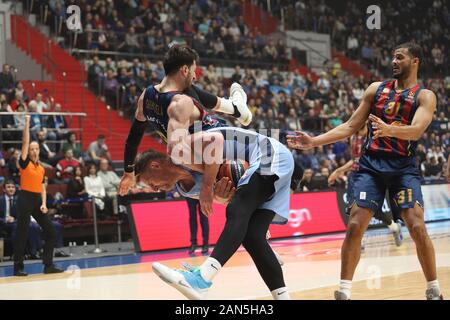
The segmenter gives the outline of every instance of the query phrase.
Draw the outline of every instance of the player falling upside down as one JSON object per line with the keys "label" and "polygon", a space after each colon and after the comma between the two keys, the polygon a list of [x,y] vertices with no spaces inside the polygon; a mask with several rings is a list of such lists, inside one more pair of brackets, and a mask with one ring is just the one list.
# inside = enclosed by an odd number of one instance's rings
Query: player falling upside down
{"label": "player falling upside down", "polygon": [[[134,168],[134,162],[141,139],[148,124],[151,124],[156,131],[167,143],[168,154],[172,157],[178,157],[177,152],[172,152],[175,145],[181,140],[189,145],[195,128],[194,123],[199,123],[199,129],[204,130],[215,127],[224,126],[221,122],[207,114],[203,107],[219,112],[233,115],[244,125],[251,123],[252,115],[246,104],[247,96],[239,84],[233,83],[230,89],[230,99],[219,98],[191,85],[194,80],[197,63],[199,59],[196,51],[184,45],[173,45],[166,54],[163,62],[166,75],[160,84],[150,86],[144,90],[138,101],[134,121],[125,145],[124,160],[124,173],[119,186],[119,193],[124,196],[135,185]],[[216,175],[217,166],[208,169],[204,176],[203,186],[199,198],[202,211],[210,215],[213,196],[213,187]]]}
{"label": "player falling upside down", "polygon": [[[214,148],[217,162],[240,159],[247,161],[250,165],[237,184],[237,190],[226,207],[226,223],[213,251],[199,268],[187,266],[185,270],[171,269],[159,263],[154,263],[153,268],[156,274],[190,299],[202,299],[212,284],[212,280],[242,244],[251,256],[259,272],[275,299],[289,299],[280,264],[266,239],[266,234],[271,223],[286,223],[289,213],[291,179],[294,168],[293,156],[286,147],[276,140],[248,130],[228,127],[210,129],[203,133],[215,135]],[[137,180],[150,186],[154,189],[171,190],[175,184],[182,195],[189,197],[198,197],[202,189],[203,175],[210,162],[204,153],[200,164],[182,165],[174,164],[167,156],[150,151],[137,158]],[[210,144],[203,142],[204,150],[210,149]]]}
{"label": "player falling upside down", "polygon": [[[338,168],[329,175],[328,182],[330,185],[334,184],[336,180],[344,176],[346,172],[350,171],[347,182],[347,201],[346,214],[350,214],[350,209],[354,202],[353,194],[354,182],[354,175],[358,170],[359,162],[362,152],[362,146],[367,135],[367,128],[365,124],[364,127],[351,137],[352,159],[342,166]],[[374,217],[384,223],[389,229],[392,232],[396,246],[402,246],[403,238],[400,222],[395,223],[394,220],[399,213],[395,205],[391,203],[391,207],[392,213],[385,213],[381,210],[374,213]],[[389,201],[389,195],[385,198]],[[362,249],[364,249],[364,245],[362,243]]]}
{"label": "player falling upside down", "polygon": [[353,196],[355,201],[351,209],[346,236],[342,246],[341,257],[341,278],[339,290],[335,292],[335,299],[351,299],[351,281],[360,258],[361,240],[374,213],[380,210],[387,190],[398,209],[416,246],[417,255],[427,282],[426,298],[432,300],[443,299],[437,278],[434,247],[428,235],[424,220],[424,213],[419,171],[416,163],[415,154],[417,142],[431,122],[436,108],[436,96],[432,91],[422,88],[417,79],[419,66],[422,61],[422,49],[417,44],[409,42],[397,46],[394,51],[392,63],[394,79],[373,83],[365,90],[361,103],[349,120],[330,131],[316,137],[310,137],[307,133],[299,132],[293,136],[288,136],[288,143],[291,148],[308,149],[316,146],[333,143],[355,134],[369,118],[370,122],[368,137],[365,142],[358,170],[355,174]]}

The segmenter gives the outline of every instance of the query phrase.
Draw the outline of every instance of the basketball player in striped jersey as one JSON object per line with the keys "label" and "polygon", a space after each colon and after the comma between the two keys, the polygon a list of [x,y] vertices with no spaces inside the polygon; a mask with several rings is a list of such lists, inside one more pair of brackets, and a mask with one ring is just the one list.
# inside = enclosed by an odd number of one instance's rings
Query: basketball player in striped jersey
{"label": "basketball player in striped jersey", "polygon": [[351,285],[355,270],[360,258],[361,242],[364,233],[374,213],[381,209],[386,190],[388,190],[392,200],[400,211],[403,220],[416,246],[417,255],[427,282],[426,299],[439,301],[442,297],[437,277],[434,247],[426,230],[419,172],[415,158],[417,141],[425,131],[431,122],[436,108],[436,96],[432,91],[422,88],[417,79],[419,66],[422,61],[422,48],[415,43],[409,42],[397,46],[394,50],[392,63],[393,79],[371,84],[366,90],[359,106],[348,121],[321,135],[314,137],[300,131],[288,137],[288,145],[293,148],[308,149],[321,145],[329,144],[354,135],[369,119],[368,134],[354,179],[353,203],[341,252],[341,279],[338,291],[335,292],[335,298],[340,300],[351,299]]}
{"label": "basketball player in striped jersey", "polygon": [[[176,152],[177,146],[181,143],[189,144],[195,131],[201,131],[211,128],[223,126],[221,122],[211,117],[204,109],[204,107],[213,111],[234,115],[244,126],[251,122],[252,115],[246,104],[247,96],[239,84],[233,83],[230,89],[230,99],[220,98],[210,94],[192,85],[195,78],[195,73],[199,57],[196,51],[185,45],[173,45],[166,54],[163,63],[166,74],[161,83],[147,87],[141,95],[138,101],[134,120],[125,144],[124,157],[124,173],[119,186],[119,195],[126,195],[135,182],[134,171],[134,162],[141,139],[149,123],[167,144],[167,153],[173,157],[180,157],[174,161],[179,162],[183,160],[183,156]],[[212,213],[213,187],[217,173],[218,166],[211,166],[204,174],[203,188],[199,198],[202,211],[207,214]],[[197,136],[203,136],[204,140],[213,139],[213,135],[196,132]],[[195,128],[194,123],[199,123],[199,130]]]}
{"label": "basketball player in striped jersey", "polygon": [[[333,185],[337,179],[345,175],[345,173],[349,171],[347,182],[347,202],[346,213],[349,214],[354,201],[353,197],[354,179],[354,173],[357,172],[359,164],[359,159],[362,153],[362,149],[367,135],[367,128],[365,124],[364,127],[351,137],[351,141],[352,159],[342,166],[334,170],[330,175],[328,179],[328,184]],[[394,222],[394,219],[399,218],[399,213],[395,205],[391,203],[391,212],[385,214],[383,211],[378,211],[373,214],[375,218],[383,222],[389,229],[392,233],[396,246],[401,246],[403,239],[402,231],[400,222]],[[363,251],[365,249],[364,242],[361,246]],[[388,193],[386,196],[387,201],[390,201]]]}

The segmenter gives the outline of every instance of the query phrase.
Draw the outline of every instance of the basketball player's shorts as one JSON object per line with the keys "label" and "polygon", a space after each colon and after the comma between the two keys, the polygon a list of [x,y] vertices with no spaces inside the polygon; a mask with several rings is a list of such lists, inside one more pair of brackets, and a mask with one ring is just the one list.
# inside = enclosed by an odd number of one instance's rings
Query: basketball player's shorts
{"label": "basketball player's shorts", "polygon": [[[385,195],[385,200],[389,202],[390,211],[385,211],[381,210],[374,212],[374,218],[381,221],[386,221],[386,218],[394,219],[395,221],[401,218],[400,211],[395,204],[393,200],[389,195],[388,189]],[[355,172],[351,171],[348,175],[346,195],[346,203],[345,214],[350,215],[351,208],[354,203],[354,182]]]}
{"label": "basketball player's shorts", "polygon": [[351,194],[349,203],[351,207],[355,203],[360,207],[371,209],[375,213],[382,212],[382,207],[387,190],[389,195],[389,200],[393,213],[398,212],[402,209],[413,208],[418,203],[423,209],[423,199],[420,180],[419,169],[416,163],[415,157],[398,157],[374,155],[365,153],[359,160],[359,169],[353,173],[352,181],[349,185],[351,189],[349,193]]}

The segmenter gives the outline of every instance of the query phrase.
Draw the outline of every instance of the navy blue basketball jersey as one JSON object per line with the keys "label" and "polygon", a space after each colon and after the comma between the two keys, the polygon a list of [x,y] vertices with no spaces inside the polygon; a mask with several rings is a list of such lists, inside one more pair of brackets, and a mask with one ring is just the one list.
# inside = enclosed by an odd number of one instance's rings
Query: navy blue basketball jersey
{"label": "navy blue basketball jersey", "polygon": [[[169,119],[167,112],[167,110],[174,96],[178,94],[185,94],[180,91],[172,91],[161,93],[157,91],[154,85],[150,85],[145,91],[143,105],[143,111],[146,118],[150,123],[154,129],[162,138],[167,143],[167,130]],[[195,105],[200,112],[201,126],[203,131],[212,128],[222,126],[222,123],[218,120],[210,116],[204,109],[200,102],[194,98],[191,97]],[[190,133],[192,133],[194,129],[194,124],[189,129]]]}

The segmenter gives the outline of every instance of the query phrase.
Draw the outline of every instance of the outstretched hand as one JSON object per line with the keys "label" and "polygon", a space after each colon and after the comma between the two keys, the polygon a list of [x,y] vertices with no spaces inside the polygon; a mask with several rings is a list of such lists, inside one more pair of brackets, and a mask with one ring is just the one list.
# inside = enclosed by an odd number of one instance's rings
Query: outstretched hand
{"label": "outstretched hand", "polygon": [[290,148],[304,150],[310,149],[314,147],[312,137],[306,133],[301,131],[297,131],[295,133],[297,134],[293,135],[287,135],[287,139],[288,147]]}

